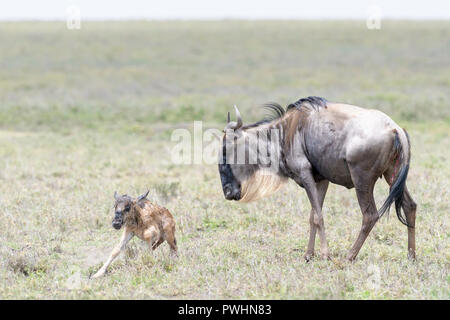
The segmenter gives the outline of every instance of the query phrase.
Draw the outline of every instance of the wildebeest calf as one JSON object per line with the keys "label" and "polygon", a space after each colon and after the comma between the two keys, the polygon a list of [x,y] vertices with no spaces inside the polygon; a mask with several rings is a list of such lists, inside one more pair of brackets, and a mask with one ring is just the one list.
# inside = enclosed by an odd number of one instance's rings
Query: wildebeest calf
{"label": "wildebeest calf", "polygon": [[125,224],[125,227],[119,244],[113,250],[109,258],[101,268],[92,278],[97,278],[103,276],[111,263],[125,247],[129,240],[135,235],[148,243],[149,247],[153,250],[165,241],[167,241],[170,247],[172,255],[177,255],[177,248],[175,234],[175,222],[173,217],[169,211],[165,208],[154,204],[146,199],[149,191],[135,199],[127,195],[118,196],[116,192],[114,195],[115,201],[115,216],[112,222],[113,227],[118,230]]}

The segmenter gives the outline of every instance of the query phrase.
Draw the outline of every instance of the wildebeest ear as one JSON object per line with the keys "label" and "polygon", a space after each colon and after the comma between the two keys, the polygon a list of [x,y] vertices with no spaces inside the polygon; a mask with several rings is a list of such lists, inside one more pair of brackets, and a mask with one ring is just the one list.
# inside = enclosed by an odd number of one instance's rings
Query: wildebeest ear
{"label": "wildebeest ear", "polygon": [[115,200],[118,200],[119,198],[119,197],[116,191],[115,190],[114,195]]}
{"label": "wildebeest ear", "polygon": [[141,195],[137,198],[137,202],[138,202],[144,199],[148,196],[149,192],[149,189],[145,194]]}

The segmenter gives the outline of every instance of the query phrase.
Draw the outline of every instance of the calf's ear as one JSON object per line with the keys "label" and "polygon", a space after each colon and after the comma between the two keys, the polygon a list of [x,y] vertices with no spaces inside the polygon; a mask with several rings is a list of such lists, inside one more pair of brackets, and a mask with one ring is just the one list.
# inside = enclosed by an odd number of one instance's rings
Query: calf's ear
{"label": "calf's ear", "polygon": [[144,199],[148,196],[149,192],[149,189],[145,194],[141,195],[137,198],[137,202],[138,202]]}
{"label": "calf's ear", "polygon": [[115,190],[114,195],[115,200],[118,200],[119,198],[119,197],[116,191]]}

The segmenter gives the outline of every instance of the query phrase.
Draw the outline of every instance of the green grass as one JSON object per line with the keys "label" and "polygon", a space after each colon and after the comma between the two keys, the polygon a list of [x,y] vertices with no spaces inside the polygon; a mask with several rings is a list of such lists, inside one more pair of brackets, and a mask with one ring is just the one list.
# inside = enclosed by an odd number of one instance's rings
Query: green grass
{"label": "green grass", "polygon": [[[448,54],[449,22],[384,22],[380,31],[366,30],[364,22],[263,22],[225,21],[221,22],[127,22],[83,23],[80,31],[68,31],[63,23],[0,23],[0,243],[0,299],[37,298],[92,298],[173,299],[183,298],[406,299],[450,299],[449,195],[450,121],[450,58]],[[381,109],[409,131],[412,144],[412,159],[408,186],[418,206],[417,221],[417,263],[406,260],[407,231],[392,213],[378,222],[353,265],[343,261],[360,228],[361,215],[354,191],[331,185],[324,204],[325,223],[333,262],[318,259],[306,264],[302,257],[307,245],[310,207],[304,191],[291,182],[275,196],[247,205],[224,201],[216,166],[182,166],[170,162],[170,135],[174,128],[192,128],[192,120],[204,120],[204,126],[221,129],[233,104],[239,106],[246,122],[256,120],[264,114],[256,106],[268,101],[287,103],[309,95],[323,96],[328,99]],[[92,282],[87,278],[100,266],[119,239],[119,233],[111,227],[113,196],[114,191],[137,195],[148,189],[151,199],[165,205],[175,215],[180,258],[172,261],[166,244],[150,255],[146,246],[135,238],[123,256],[113,263],[106,277]],[[376,203],[381,204],[388,192],[388,186],[380,180],[376,188]],[[372,288],[373,269],[379,272],[379,287]]]}

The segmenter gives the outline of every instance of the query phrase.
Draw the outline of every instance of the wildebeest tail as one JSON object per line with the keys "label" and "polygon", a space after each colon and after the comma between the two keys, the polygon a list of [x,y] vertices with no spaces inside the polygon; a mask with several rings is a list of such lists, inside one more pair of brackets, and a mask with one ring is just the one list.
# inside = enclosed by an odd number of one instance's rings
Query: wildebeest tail
{"label": "wildebeest tail", "polygon": [[[406,146],[403,145],[399,136],[399,134],[396,129],[394,140],[394,151],[397,156],[396,162],[400,167],[400,169],[396,175],[395,175],[393,183],[391,185],[390,192],[387,198],[382,206],[378,212],[380,218],[385,212],[389,210],[393,202],[395,202],[395,207],[397,216],[401,223],[408,226],[405,215],[402,215],[401,208],[403,201],[404,192],[409,169],[410,159],[410,144],[409,137],[406,131],[404,129],[403,131],[406,137]],[[397,166],[398,165],[394,165],[394,171]]]}

